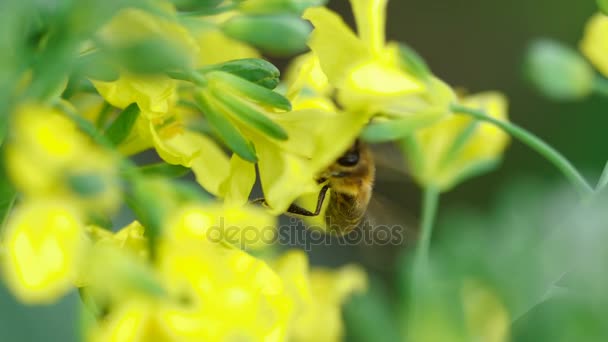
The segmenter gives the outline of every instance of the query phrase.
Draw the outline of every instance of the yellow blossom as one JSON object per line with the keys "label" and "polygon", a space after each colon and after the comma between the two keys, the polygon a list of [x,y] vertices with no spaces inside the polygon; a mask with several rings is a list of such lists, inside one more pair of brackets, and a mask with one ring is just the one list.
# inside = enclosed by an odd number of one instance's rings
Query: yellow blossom
{"label": "yellow blossom", "polygon": [[144,233],[144,228],[138,221],[135,221],[116,232],[112,232],[106,229],[95,226],[89,226],[85,228],[93,243],[100,244],[105,244],[114,246],[118,248],[123,249],[145,260],[148,254],[148,245]]}
{"label": "yellow blossom", "polygon": [[166,239],[159,247],[157,274],[167,292],[166,296],[148,299],[135,297],[118,304],[102,322],[91,330],[89,341],[148,341],[152,338],[159,341],[219,341],[243,339],[248,340],[285,341],[288,321],[291,311],[291,302],[285,294],[280,278],[263,262],[237,249],[228,248],[206,241],[183,241],[176,243]]}
{"label": "yellow blossom", "polygon": [[432,115],[433,120],[425,120],[424,124],[427,125],[448,114],[448,106],[453,97],[452,92],[436,91],[432,88],[447,87],[439,80],[431,77],[430,81],[435,85],[428,85],[429,80],[422,79],[406,68],[403,64],[397,44],[392,43],[386,44],[384,34],[386,0],[351,0],[360,38],[351,31],[338,15],[322,7],[308,9],[303,16],[312,22],[315,27],[309,43],[330,83],[338,90],[338,101],[347,111],[361,111],[371,114],[384,114],[393,116]]}
{"label": "yellow blossom", "polygon": [[[411,138],[407,138],[404,144],[412,174],[419,183],[426,186],[434,186],[444,191],[449,189],[464,179],[489,168],[499,161],[502,153],[509,141],[509,136],[493,125],[476,121],[464,115],[453,115],[431,126],[418,131]],[[488,115],[501,120],[507,120],[507,99],[499,93],[493,92],[487,92],[464,98],[460,103],[466,107],[484,110]]]}
{"label": "yellow blossom", "polygon": [[137,103],[142,116],[150,120],[160,120],[169,116],[171,110],[177,102],[176,81],[167,76],[159,75],[150,76],[132,75],[124,73],[120,75],[119,79],[111,82],[92,81],[101,96],[113,106],[123,109],[133,103]]}
{"label": "yellow blossom", "polygon": [[17,189],[29,197],[45,197],[52,196],[74,199],[83,209],[107,212],[114,212],[120,203],[121,193],[118,181],[117,161],[110,155],[92,143],[89,138],[79,131],[75,124],[59,111],[42,105],[28,104],[20,106],[16,111],[12,129],[12,135],[6,150],[8,172]]}
{"label": "yellow blossom", "polygon": [[228,243],[250,248],[265,246],[274,241],[275,235],[275,218],[271,216],[260,208],[248,206],[231,206],[220,203],[208,205],[188,205],[177,210],[169,217],[164,225],[166,238],[177,241],[197,240],[218,243]]}
{"label": "yellow blossom", "polygon": [[15,208],[8,220],[5,231],[1,234],[6,255],[2,258],[2,269],[6,283],[15,295],[25,303],[47,303],[55,301],[70,289],[77,275],[78,267],[86,245],[82,223],[77,208],[70,204],[56,201],[38,201],[26,202]]}
{"label": "yellow blossom", "polygon": [[344,331],[341,312],[342,304],[354,293],[362,292],[367,288],[365,272],[355,265],[348,265],[337,270],[313,269],[310,274],[310,280],[312,296],[312,304],[305,308],[302,314],[295,319],[295,323],[291,331],[293,341],[339,341],[343,339]]}
{"label": "yellow blossom", "polygon": [[597,69],[605,75],[608,76],[608,16],[601,13],[597,13],[590,18],[586,26],[583,38],[580,44],[580,48],[582,52]]}

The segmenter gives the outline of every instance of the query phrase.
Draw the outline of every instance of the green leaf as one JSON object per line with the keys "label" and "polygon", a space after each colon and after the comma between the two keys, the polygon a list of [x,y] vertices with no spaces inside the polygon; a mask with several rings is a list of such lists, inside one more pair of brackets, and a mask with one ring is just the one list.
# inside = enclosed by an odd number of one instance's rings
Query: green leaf
{"label": "green leaf", "polygon": [[405,116],[401,118],[390,120],[373,122],[369,125],[365,127],[362,133],[362,138],[366,141],[373,143],[386,142],[400,139],[409,136],[417,130],[435,122],[438,116],[436,113],[430,113],[426,115],[416,114]]}
{"label": "green leaf", "polygon": [[214,82],[221,86],[224,85],[225,89],[221,90],[233,90],[233,91],[243,95],[254,102],[264,106],[268,106],[287,111],[291,111],[291,104],[287,98],[276,92],[248,81],[244,79],[226,72],[216,72],[208,72],[207,76],[210,82]]}
{"label": "green leaf", "polygon": [[306,22],[295,15],[264,15],[236,16],[225,22],[222,26],[223,32],[230,37],[250,44],[272,55],[279,56],[286,56],[302,52],[307,49],[307,40],[311,30],[311,26]]}
{"label": "green leaf", "polygon": [[244,79],[268,89],[274,89],[280,83],[280,71],[271,63],[263,59],[251,58],[246,58],[209,66],[200,69],[201,72],[206,73],[213,71],[221,71],[226,72]]}
{"label": "green leaf", "polygon": [[166,177],[171,178],[178,178],[182,177],[186,175],[190,172],[190,169],[180,165],[174,165],[162,162],[159,163],[146,165],[139,168],[143,175],[153,175]]}
{"label": "green leaf", "polygon": [[213,96],[219,100],[223,104],[230,114],[235,115],[238,119],[254,128],[271,137],[280,140],[287,140],[288,138],[287,132],[263,113],[259,111],[255,108],[245,103],[239,98],[228,93],[212,90]]}
{"label": "green leaf", "polygon": [[132,103],[123,110],[116,119],[107,129],[105,132],[105,135],[108,139],[114,146],[118,146],[130,133],[140,113],[140,111],[136,103]]}
{"label": "green leaf", "polygon": [[213,127],[223,142],[233,151],[242,158],[253,163],[257,162],[257,157],[252,145],[232,123],[228,118],[227,118],[212,105],[208,95],[204,93],[195,95],[195,101],[209,122]]}

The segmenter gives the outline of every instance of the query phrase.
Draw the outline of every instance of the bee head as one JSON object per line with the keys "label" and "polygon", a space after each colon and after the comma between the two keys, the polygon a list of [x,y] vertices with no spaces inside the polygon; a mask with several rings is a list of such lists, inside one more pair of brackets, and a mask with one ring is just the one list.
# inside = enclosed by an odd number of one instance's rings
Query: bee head
{"label": "bee head", "polygon": [[322,173],[320,179],[323,180],[329,180],[332,184],[334,186],[344,183],[350,183],[359,179],[373,176],[374,166],[371,152],[367,146],[358,140],[356,140],[354,144],[337,159],[335,163],[330,166],[326,171]]}

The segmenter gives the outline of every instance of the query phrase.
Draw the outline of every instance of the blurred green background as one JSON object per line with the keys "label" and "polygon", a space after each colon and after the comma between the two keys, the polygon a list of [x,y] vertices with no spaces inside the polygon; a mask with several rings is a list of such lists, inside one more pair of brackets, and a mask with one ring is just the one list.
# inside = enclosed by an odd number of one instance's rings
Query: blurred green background
{"label": "blurred green background", "polygon": [[[471,92],[499,90],[509,97],[511,120],[535,133],[561,152],[594,183],[608,158],[605,152],[606,140],[604,130],[608,125],[608,99],[593,97],[579,102],[557,103],[544,98],[528,85],[523,75],[522,62],[526,48],[533,39],[544,37],[555,39],[575,47],[582,36],[585,22],[597,10],[594,0],[451,0],[453,1],[389,0],[387,38],[406,42],[420,53],[438,76],[454,86],[464,88]],[[507,151],[501,168],[484,176],[467,181],[442,197],[440,215],[455,208],[470,207],[481,211],[490,210],[502,190],[519,181],[531,179],[562,181],[561,174],[534,152],[517,142],[513,142]],[[10,341],[75,341],[78,323],[75,305],[76,298],[73,294],[54,306],[26,310],[18,304],[0,286],[0,331],[4,337],[11,336]],[[418,191],[410,184],[402,188],[385,186],[382,191],[391,191],[396,206],[408,206],[408,210],[417,213],[420,199]],[[330,7],[341,12],[349,23],[354,25],[348,0],[330,0]],[[330,249],[314,258],[317,263],[336,264]]]}

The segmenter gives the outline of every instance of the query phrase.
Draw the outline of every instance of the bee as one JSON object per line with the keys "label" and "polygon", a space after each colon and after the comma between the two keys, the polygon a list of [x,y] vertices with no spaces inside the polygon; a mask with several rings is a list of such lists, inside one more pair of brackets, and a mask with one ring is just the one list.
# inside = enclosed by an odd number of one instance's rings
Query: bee
{"label": "bee", "polygon": [[[365,216],[372,194],[375,175],[375,164],[371,150],[366,144],[357,139],[353,145],[326,170],[320,174],[317,180],[318,184],[324,184],[320,191],[314,213],[293,203],[287,210],[287,213],[299,216],[316,216],[320,215],[329,190],[329,201],[324,215],[326,225],[331,232],[340,235],[346,234],[359,226]],[[264,201],[260,199],[255,202]]]}

